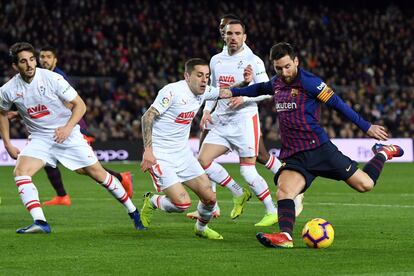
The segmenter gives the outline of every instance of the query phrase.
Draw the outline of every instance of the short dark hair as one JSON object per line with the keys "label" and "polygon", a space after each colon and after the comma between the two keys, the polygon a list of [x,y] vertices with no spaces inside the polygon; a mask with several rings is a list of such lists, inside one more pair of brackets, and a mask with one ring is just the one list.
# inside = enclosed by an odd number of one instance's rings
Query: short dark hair
{"label": "short dark hair", "polygon": [[296,56],[297,58],[297,53],[294,47],[290,44],[286,42],[281,42],[279,43],[278,43],[273,46],[272,47],[270,51],[270,60],[273,61],[282,58],[287,55],[291,57],[293,60]]}
{"label": "short dark hair", "polygon": [[28,51],[33,53],[33,55],[36,55],[36,52],[34,48],[30,43],[26,42],[17,42],[10,47],[9,52],[10,57],[12,62],[13,63],[17,64],[18,62],[18,54],[23,51]]}
{"label": "short dark hair", "polygon": [[49,45],[46,46],[41,48],[40,51],[48,51],[52,52],[55,57],[57,57],[57,52],[56,48],[53,47]]}
{"label": "short dark hair", "polygon": [[226,19],[235,20],[239,20],[241,19],[237,16],[233,14],[229,13],[230,14],[225,14],[220,17],[220,19]]}
{"label": "short dark hair", "polygon": [[204,65],[209,66],[209,64],[206,60],[199,58],[191,58],[185,62],[185,72],[191,74],[194,69],[195,66],[200,65]]}
{"label": "short dark hair", "polygon": [[242,26],[243,32],[244,33],[246,33],[246,28],[243,22],[239,20],[233,20],[229,21],[226,25],[227,27],[227,25],[231,25],[238,24]]}

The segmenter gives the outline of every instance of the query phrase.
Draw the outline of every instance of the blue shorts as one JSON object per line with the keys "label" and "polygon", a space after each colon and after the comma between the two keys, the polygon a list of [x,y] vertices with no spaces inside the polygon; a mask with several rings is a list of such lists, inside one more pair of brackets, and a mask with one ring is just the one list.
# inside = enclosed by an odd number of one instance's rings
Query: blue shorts
{"label": "blue shorts", "polygon": [[282,166],[276,174],[274,178],[274,182],[277,186],[279,176],[283,170],[293,170],[302,174],[305,179],[305,187],[302,192],[306,191],[310,186],[313,180],[318,176],[336,180],[346,180],[352,176],[358,169],[358,163],[345,156],[330,140],[319,147],[315,149],[310,150],[297,153],[289,157],[282,161]]}

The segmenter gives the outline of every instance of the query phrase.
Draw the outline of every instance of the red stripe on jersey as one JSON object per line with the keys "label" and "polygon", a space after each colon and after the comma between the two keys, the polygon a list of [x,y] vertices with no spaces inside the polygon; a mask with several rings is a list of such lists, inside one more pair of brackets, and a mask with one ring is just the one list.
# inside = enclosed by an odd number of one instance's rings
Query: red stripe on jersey
{"label": "red stripe on jersey", "polygon": [[175,122],[179,124],[186,124],[184,125],[190,124],[192,120],[188,120],[176,119]]}
{"label": "red stripe on jersey", "polygon": [[41,118],[50,114],[50,112],[48,111],[42,111],[42,112],[31,114],[28,115],[33,119],[37,119]]}

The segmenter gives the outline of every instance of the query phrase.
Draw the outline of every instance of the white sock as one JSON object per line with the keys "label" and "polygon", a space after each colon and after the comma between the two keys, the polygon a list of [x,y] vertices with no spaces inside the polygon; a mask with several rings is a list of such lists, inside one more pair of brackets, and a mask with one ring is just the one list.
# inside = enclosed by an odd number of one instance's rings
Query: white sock
{"label": "white sock", "polygon": [[273,155],[271,153],[269,159],[265,165],[269,170],[273,172],[273,174],[277,174],[276,173],[279,169],[281,166],[281,162]]}
{"label": "white sock", "polygon": [[15,179],[16,185],[18,188],[19,195],[24,205],[29,212],[33,219],[34,220],[38,220],[47,221],[42,210],[40,203],[37,189],[33,183],[30,176],[16,176]]}
{"label": "white sock", "polygon": [[266,182],[258,173],[254,164],[250,165],[241,165],[240,170],[241,174],[249,185],[251,189],[256,195],[258,198],[264,205],[266,209],[267,213],[277,213],[277,210],[270,194],[268,186]]}
{"label": "white sock", "polygon": [[206,173],[210,179],[224,187],[225,187],[230,190],[235,197],[240,196],[243,194],[243,188],[236,183],[228,173],[223,166],[213,161],[210,165],[205,168],[204,168]]}
{"label": "white sock", "polygon": [[207,205],[200,201],[199,202],[197,208],[199,214],[199,218],[197,219],[196,226],[199,231],[204,231],[208,223],[211,219],[213,215],[213,210],[215,209],[216,203],[215,203],[211,205]]}
{"label": "white sock", "polygon": [[108,173],[107,173],[106,177],[103,183],[99,183],[108,190],[119,202],[123,204],[128,211],[128,213],[132,213],[133,212],[137,209],[128,196],[125,190],[122,185],[117,178]]}
{"label": "white sock", "polygon": [[191,205],[191,201],[190,203],[178,204],[173,203],[167,196],[163,195],[153,195],[151,198],[151,202],[154,208],[158,208],[159,209],[170,213],[172,212],[177,213],[181,213],[187,210]]}

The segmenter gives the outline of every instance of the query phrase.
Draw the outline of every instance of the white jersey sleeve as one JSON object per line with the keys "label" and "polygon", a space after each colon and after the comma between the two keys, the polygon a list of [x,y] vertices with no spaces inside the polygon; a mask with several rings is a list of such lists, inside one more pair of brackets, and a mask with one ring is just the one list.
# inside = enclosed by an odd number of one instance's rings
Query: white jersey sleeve
{"label": "white jersey sleeve", "polygon": [[52,79],[53,79],[52,83],[55,87],[55,91],[59,98],[65,101],[70,102],[75,99],[78,94],[74,88],[64,79],[64,77],[58,74],[53,72],[54,73]]}
{"label": "white jersey sleeve", "polygon": [[2,88],[0,86],[0,109],[2,110],[9,111],[12,105],[12,103],[13,102],[9,101],[8,96]]}
{"label": "white jersey sleeve", "polygon": [[266,72],[265,66],[264,63],[259,57],[255,56],[252,66],[253,67],[254,79],[253,77],[254,83],[258,83],[265,82],[269,81],[269,78]]}
{"label": "white jersey sleeve", "polygon": [[173,103],[174,91],[171,85],[166,85],[159,91],[157,96],[152,105],[151,106],[155,108],[160,114],[160,115],[164,113],[172,104]]}
{"label": "white jersey sleeve", "polygon": [[207,101],[211,101],[216,100],[220,97],[219,96],[220,89],[212,86],[207,86],[205,91],[204,94],[204,99]]}
{"label": "white jersey sleeve", "polygon": [[[253,72],[254,76],[253,81],[251,84],[256,83],[266,82],[269,81],[268,75],[267,75],[264,63],[259,57],[255,56],[252,66],[253,68]],[[270,95],[260,95],[262,96],[252,97],[243,97],[245,103],[246,102],[258,102],[272,98],[272,96]]]}

